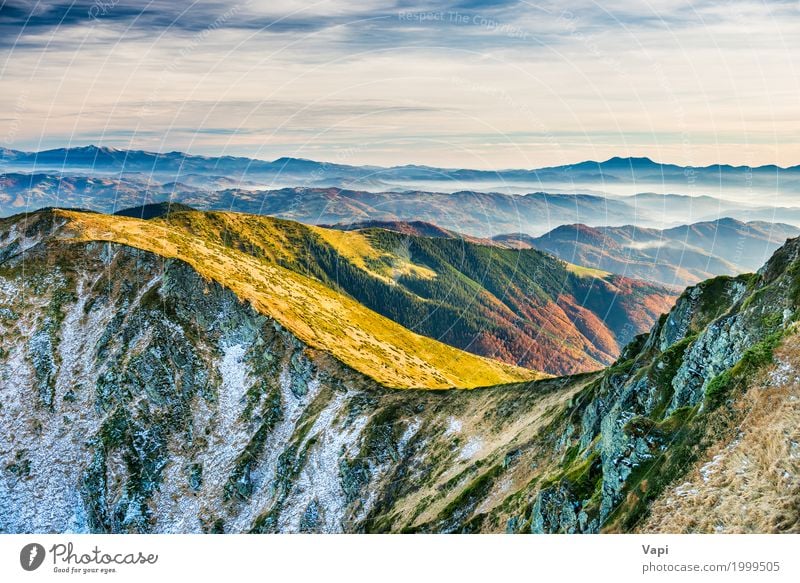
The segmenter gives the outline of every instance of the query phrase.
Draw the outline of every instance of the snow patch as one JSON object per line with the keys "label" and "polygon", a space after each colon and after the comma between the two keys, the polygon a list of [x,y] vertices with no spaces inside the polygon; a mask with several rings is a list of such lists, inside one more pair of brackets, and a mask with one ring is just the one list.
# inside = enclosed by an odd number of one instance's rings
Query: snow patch
{"label": "snow patch", "polygon": [[397,445],[400,454],[404,453],[408,444],[421,427],[421,420],[416,416],[408,425],[399,439]]}
{"label": "snow patch", "polygon": [[465,461],[471,459],[482,449],[483,445],[483,441],[479,436],[471,436],[465,445],[462,449],[459,455],[459,461]]}
{"label": "snow patch", "polygon": [[309,432],[304,444],[314,436],[316,443],[309,452],[306,463],[292,488],[285,511],[280,517],[279,522],[282,532],[299,532],[304,510],[312,501],[316,501],[322,510],[316,530],[328,533],[342,532],[344,528],[343,524],[346,518],[347,500],[342,484],[339,464],[343,453],[354,447],[358,436],[367,424],[367,417],[359,417],[346,428],[334,423],[347,401],[346,394],[339,393],[320,414]]}
{"label": "snow patch", "polygon": [[777,365],[769,374],[771,384],[775,386],[796,385],[800,383],[800,376],[793,365],[784,361],[779,361]]}
{"label": "snow patch", "polygon": [[222,383],[219,393],[219,408],[221,420],[221,428],[222,433],[231,428],[241,414],[244,408],[244,398],[248,389],[247,376],[247,367],[243,361],[246,350],[244,346],[240,344],[223,348],[223,358],[218,362],[217,367],[221,375]]}
{"label": "snow patch", "polygon": [[691,497],[698,495],[699,491],[695,488],[691,487],[694,485],[690,482],[686,482],[678,486],[674,491],[675,495],[682,498]]}
{"label": "snow patch", "polygon": [[[57,350],[61,361],[56,378],[56,403],[59,408],[58,415],[50,415],[32,407],[33,393],[19,389],[33,386],[32,372],[28,363],[24,344],[16,345],[6,365],[7,370],[0,371],[0,394],[4,405],[0,411],[0,456],[5,463],[23,450],[22,458],[30,465],[29,477],[17,477],[7,472],[0,473],[0,523],[4,532],[88,532],[89,525],[79,488],[83,469],[89,465],[91,456],[85,445],[86,438],[97,432],[101,421],[94,413],[94,388],[97,377],[94,361],[93,348],[113,316],[112,309],[95,306],[88,315],[84,315],[86,281],[79,280],[76,285],[77,303],[66,306]],[[71,390],[71,402],[63,398]]]}
{"label": "snow patch", "polygon": [[454,435],[460,433],[462,430],[462,422],[454,417],[449,417],[447,421],[448,421],[448,426],[445,432],[445,435]]}
{"label": "snow patch", "polygon": [[317,377],[309,380],[306,394],[299,399],[291,390],[292,375],[287,364],[282,370],[279,377],[283,415],[269,436],[264,448],[264,458],[251,474],[254,490],[252,497],[230,524],[233,532],[245,532],[250,529],[257,516],[272,506],[276,494],[275,482],[279,456],[286,450],[304,409],[319,393],[321,386]]}
{"label": "snow patch", "polygon": [[718,454],[713,457],[711,461],[708,462],[701,467],[699,471],[701,475],[703,482],[707,483],[715,472],[719,467],[721,463],[724,458],[724,454]]}

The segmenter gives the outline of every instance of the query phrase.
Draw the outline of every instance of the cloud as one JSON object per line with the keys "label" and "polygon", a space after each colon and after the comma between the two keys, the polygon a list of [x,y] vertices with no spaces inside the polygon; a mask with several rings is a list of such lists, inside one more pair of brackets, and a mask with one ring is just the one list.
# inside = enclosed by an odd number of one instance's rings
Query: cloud
{"label": "cloud", "polygon": [[69,27],[117,26],[128,31],[171,32],[176,34],[202,31],[212,26],[216,28],[260,29],[269,28],[276,32],[306,32],[323,26],[323,22],[317,17],[294,16],[290,13],[270,15],[251,11],[252,2],[229,3],[204,0],[193,1],[179,0],[151,0],[146,3],[127,0],[77,0],[69,2],[28,1],[12,0],[4,3],[0,9],[0,31],[7,44],[15,36],[22,38]]}
{"label": "cloud", "polygon": [[[550,33],[553,19],[564,19],[564,14],[581,14],[581,23],[588,27],[622,23],[630,25],[663,21],[664,16],[643,11],[640,4],[625,5],[614,11],[589,3],[567,10],[559,3],[538,3],[521,0],[435,0],[427,2],[403,0],[377,0],[355,3],[348,0],[324,0],[310,3],[298,0],[220,2],[215,0],[150,0],[145,3],[132,0],[76,0],[72,1],[24,0],[5,0],[0,7],[0,45],[45,44],[44,34],[62,34],[64,29],[113,27],[133,36],[140,33],[181,35],[201,32],[210,28],[261,32],[265,34],[306,34],[334,28],[344,28],[354,45],[382,47],[403,44],[420,45],[434,43],[457,47],[476,42],[483,46],[503,46],[522,34],[545,36]],[[687,12],[670,9],[671,20]]]}
{"label": "cloud", "polygon": [[132,143],[154,149],[186,148],[212,153],[233,149],[239,153],[333,157],[337,149],[357,147],[364,162],[454,164],[469,150],[485,166],[540,166],[627,153],[683,162],[794,163],[798,162],[796,99],[800,86],[796,70],[796,39],[800,33],[800,10],[791,2],[684,0],[533,1],[517,0],[323,0],[319,1],[109,0],[62,2],[0,0],[0,70],[3,81],[0,107],[13,130],[0,132],[14,147],[35,148],[44,142],[103,142],[122,147]]}
{"label": "cloud", "polygon": [[[235,2],[212,0],[84,0],[62,1],[34,0],[5,0],[0,6],[0,46],[34,49],[63,43],[59,37],[70,39],[70,28],[93,32],[81,41],[90,44],[103,43],[103,35],[95,33],[111,29],[131,40],[143,36],[186,36],[212,30],[228,30],[256,33],[262,36],[309,35],[334,30],[346,44],[331,43],[326,49],[347,51],[409,46],[444,46],[457,49],[469,47],[477,50],[506,49],[523,51],[542,46],[575,44],[577,36],[613,31],[631,34],[652,28],[673,31],[729,20],[733,16],[758,12],[758,6],[745,0],[728,2],[721,8],[719,1],[655,0],[645,3],[626,0],[603,2],[577,0],[568,4],[550,1],[502,0],[376,0],[355,3],[349,0],[320,0],[311,3],[299,0],[246,0]],[[789,17],[793,7],[779,3],[770,7],[770,12]]]}

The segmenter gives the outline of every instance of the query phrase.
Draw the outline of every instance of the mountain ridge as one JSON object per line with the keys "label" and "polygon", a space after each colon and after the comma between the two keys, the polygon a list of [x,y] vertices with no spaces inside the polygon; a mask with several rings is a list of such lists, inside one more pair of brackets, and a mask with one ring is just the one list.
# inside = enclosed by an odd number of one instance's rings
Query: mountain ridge
{"label": "mountain ridge", "polygon": [[[68,242],[106,242],[127,245],[168,258],[184,260],[205,277],[233,287],[234,292],[283,325],[312,347],[329,352],[356,370],[370,374],[379,382],[388,386],[442,388],[461,385],[469,387],[492,383],[493,378],[506,380],[523,378],[536,373],[466,353],[414,333],[315,281],[275,264],[259,262],[256,258],[219,244],[159,225],[155,221],[55,209],[4,221],[10,225],[33,223],[23,228],[39,237],[51,232]],[[390,364],[376,367],[374,355],[387,350],[395,355]],[[304,298],[319,297],[318,312],[313,316],[307,310]],[[342,331],[352,327],[357,344],[342,344]],[[6,249],[25,249],[31,242],[24,240]],[[231,261],[235,261],[237,277],[232,278],[228,270]],[[427,355],[422,360],[417,354]]]}
{"label": "mountain ridge", "polygon": [[61,239],[44,246],[36,242],[48,225],[35,222],[12,230],[4,220],[0,244],[0,444],[0,529],[4,532],[308,532],[506,532],[510,533],[683,532],[798,532],[798,456],[800,353],[797,322],[800,299],[800,239],[791,239],[755,274],[716,278],[686,289],[670,312],[626,347],[616,363],[603,371],[464,391],[389,390],[302,341],[214,280],[204,278],[185,263],[105,240]]}
{"label": "mountain ridge", "polygon": [[572,168],[620,168],[674,169],[711,170],[747,170],[756,172],[789,171],[800,171],[800,165],[784,166],[769,164],[757,166],[724,164],[718,163],[698,166],[677,164],[665,162],[657,162],[646,156],[613,156],[605,160],[586,160],[558,166],[546,166],[534,168],[504,168],[489,170],[478,170],[454,167],[442,167],[414,164],[401,164],[389,166],[365,165],[349,165],[298,157],[284,156],[271,160],[233,155],[212,156],[186,153],[180,151],[158,152],[91,145],[56,148],[36,152],[19,150],[4,149],[0,151],[5,162],[17,159],[34,160],[40,158],[47,160],[69,160],[72,153],[81,156],[110,156],[116,154],[121,154],[145,157],[151,160],[160,158],[171,159],[181,158],[190,160],[217,161],[226,160],[230,161],[279,165],[312,164],[316,167],[322,166],[343,169],[362,168],[384,170],[411,169],[429,172],[470,172],[492,174],[500,173],[551,172],[562,171]]}
{"label": "mountain ridge", "polygon": [[[534,250],[521,252],[492,248],[465,240],[433,240],[383,231],[341,232],[269,218],[225,213],[173,212],[153,223],[154,228],[165,229],[238,251],[253,259],[277,265],[343,294],[412,331],[469,352],[553,374],[598,368],[614,359],[620,347],[635,333],[645,329],[672,304],[673,290],[571,266]],[[109,220],[97,215],[96,221]]]}
{"label": "mountain ridge", "polygon": [[458,189],[448,192],[392,187],[375,191],[349,186],[295,186],[307,182],[301,175],[288,178],[290,186],[278,187],[255,180],[192,173],[164,174],[140,172],[122,174],[87,174],[43,171],[32,174],[7,170],[0,178],[0,215],[10,215],[26,210],[55,206],[87,208],[106,213],[150,203],[175,202],[203,210],[223,210],[269,215],[315,224],[359,223],[366,220],[389,221],[426,221],[447,229],[477,237],[486,237],[512,232],[541,235],[561,224],[585,223],[594,226],[613,226],[633,224],[643,227],[662,228],[693,222],[731,217],[745,221],[760,220],[785,222],[800,225],[800,208],[780,206],[751,206],[708,196],[658,195],[648,194],[619,197],[593,194],[547,193],[540,184],[521,194]]}
{"label": "mountain ridge", "polygon": [[537,238],[523,234],[500,235],[493,237],[493,241],[521,248],[531,247],[552,253],[564,260],[591,267],[642,279],[654,279],[665,285],[690,285],[717,275],[733,275],[754,270],[759,266],[787,239],[800,234],[800,229],[789,225],[759,221],[743,222],[729,217],[659,230],[628,225],[617,227],[592,227],[582,224],[563,225]]}
{"label": "mountain ridge", "polygon": [[[73,238],[127,244],[163,256],[184,259],[203,275],[224,283],[243,268],[253,276],[232,278],[234,291],[280,322],[307,344],[332,352],[348,364],[388,385],[440,388],[488,384],[532,374],[531,369],[553,374],[597,369],[612,361],[631,336],[647,328],[674,300],[674,290],[576,267],[536,251],[512,251],[459,240],[429,239],[377,230],[358,232],[334,231],[273,218],[219,212],[179,211],[143,221],[137,218],[59,210],[50,211]],[[377,366],[385,342],[399,352],[391,367]],[[449,371],[443,375],[416,356],[421,351],[441,359],[440,365]],[[474,363],[473,370],[456,364],[459,349],[465,358],[492,358]],[[406,376],[404,361],[414,373]]]}

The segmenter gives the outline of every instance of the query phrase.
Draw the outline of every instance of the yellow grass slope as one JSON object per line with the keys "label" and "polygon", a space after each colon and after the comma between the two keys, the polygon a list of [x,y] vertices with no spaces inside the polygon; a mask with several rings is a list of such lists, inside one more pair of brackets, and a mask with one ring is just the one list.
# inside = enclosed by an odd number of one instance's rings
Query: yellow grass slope
{"label": "yellow grass slope", "polygon": [[[115,242],[185,261],[202,275],[227,287],[260,312],[278,321],[309,346],[326,351],[354,369],[369,376],[387,387],[440,389],[453,387],[468,388],[538,378],[541,374],[470,354],[417,334],[374,312],[352,299],[331,289],[320,282],[280,266],[269,256],[261,258],[222,245],[202,236],[202,229],[181,229],[162,221],[149,221],[123,217],[67,211],[54,211],[68,220],[72,240]],[[276,256],[297,252],[288,243],[284,245],[272,236],[269,241]],[[259,217],[257,223],[262,229],[268,228],[270,220]],[[227,216],[231,220],[244,220],[243,215]],[[203,213],[196,213],[195,221],[202,221]]]}

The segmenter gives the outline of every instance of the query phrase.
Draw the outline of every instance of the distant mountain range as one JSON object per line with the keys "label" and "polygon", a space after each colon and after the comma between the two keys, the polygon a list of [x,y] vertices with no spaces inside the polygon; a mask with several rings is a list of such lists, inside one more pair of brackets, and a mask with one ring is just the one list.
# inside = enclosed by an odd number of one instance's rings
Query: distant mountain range
{"label": "distant mountain range", "polygon": [[124,208],[169,200],[205,210],[223,210],[275,216],[313,224],[328,224],[380,220],[421,220],[477,236],[485,236],[512,231],[544,232],[562,223],[599,221],[603,224],[622,224],[636,219],[636,209],[623,201],[601,196],[534,193],[523,196],[465,191],[451,194],[416,191],[373,192],[331,188],[311,188],[297,187],[272,190],[229,189],[212,191],[178,182],[158,183],[140,175],[117,178],[45,174],[6,173],[0,176],[0,214],[8,216],[22,211],[50,207],[82,208],[108,213]]}
{"label": "distant mountain range", "polygon": [[787,239],[800,235],[800,229],[786,224],[753,221],[746,223],[733,219],[727,218],[714,221],[697,223],[663,230],[641,228],[632,226],[616,227],[590,227],[581,224],[563,225],[540,237],[532,237],[522,234],[498,235],[492,240],[517,248],[535,248],[549,252],[567,261],[640,279],[657,281],[668,285],[687,286],[718,275],[733,275],[757,270]]}
{"label": "distant mountain range", "polygon": [[530,169],[477,170],[444,168],[416,165],[407,165],[388,167],[351,165],[285,157],[270,161],[231,156],[209,157],[176,152],[159,153],[90,146],[31,152],[0,150],[0,165],[11,168],[39,171],[66,171],[77,170],[117,174],[125,172],[143,173],[148,176],[172,176],[172,181],[185,174],[219,175],[249,180],[272,181],[275,185],[344,186],[368,189],[371,183],[383,190],[388,183],[429,182],[539,184],[593,184],[597,185],[644,184],[706,185],[715,187],[744,189],[761,188],[800,192],[800,166],[782,167],[771,165],[752,167],[715,164],[701,167],[659,163],[645,157],[616,157],[603,161],[584,161],[576,164]]}
{"label": "distant mountain range", "polygon": [[414,190],[397,190],[381,192],[335,188],[292,187],[268,190],[249,187],[227,188],[234,179],[211,175],[206,186],[202,186],[202,177],[196,174],[182,176],[186,181],[160,182],[143,174],[95,175],[8,172],[0,175],[0,217],[47,207],[83,208],[106,213],[144,204],[171,201],[206,210],[220,210],[269,215],[314,224],[359,223],[365,221],[425,221],[446,229],[476,237],[485,237],[514,232],[539,236],[561,225],[580,223],[595,227],[631,225],[660,228],[727,217],[748,221],[754,220],[771,221],[800,225],[800,208],[753,206],[712,197],[645,193],[627,197],[614,197],[586,194],[556,194],[537,192],[520,195],[493,192],[463,191],[444,193]]}

